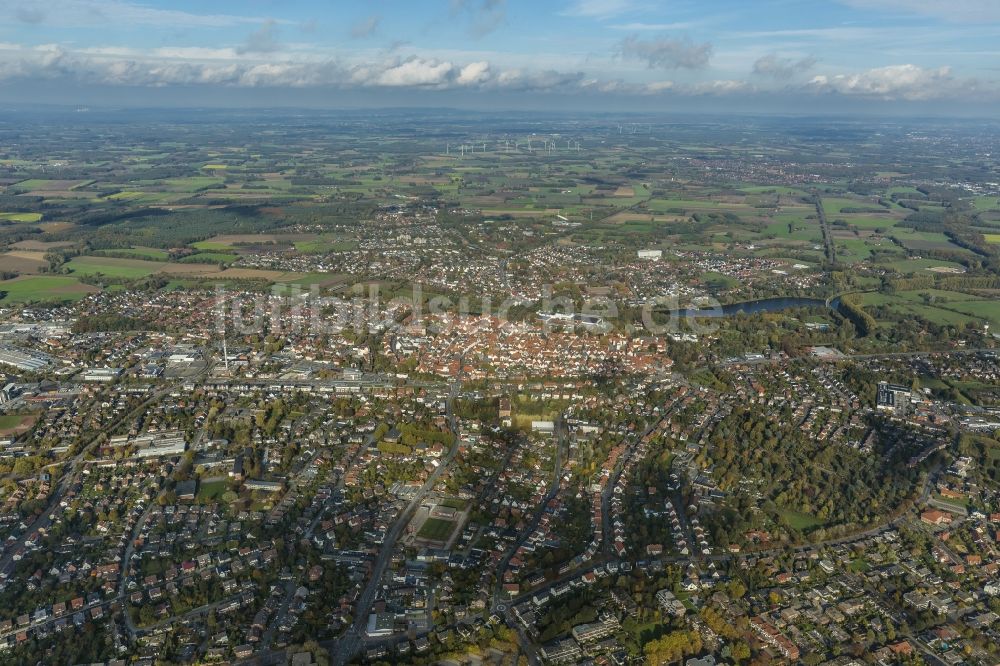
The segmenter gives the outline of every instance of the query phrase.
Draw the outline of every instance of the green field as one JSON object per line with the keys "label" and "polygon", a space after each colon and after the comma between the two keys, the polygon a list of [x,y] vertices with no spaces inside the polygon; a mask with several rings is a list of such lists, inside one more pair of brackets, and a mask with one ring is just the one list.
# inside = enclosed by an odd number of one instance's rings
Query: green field
{"label": "green field", "polygon": [[963,270],[961,265],[953,262],[946,261],[935,259],[911,259],[907,258],[889,262],[884,264],[901,273],[926,272],[933,268],[947,268],[959,270]]}
{"label": "green field", "polygon": [[169,253],[164,250],[153,248],[134,247],[132,248],[126,248],[103,250],[95,250],[94,255],[126,255],[141,259],[146,259],[156,261],[165,261],[169,259]]}
{"label": "green field", "polygon": [[844,214],[840,211],[845,208],[851,209],[852,208],[860,209],[865,208],[877,208],[878,204],[865,200],[855,199],[840,197],[823,197],[822,202],[824,211],[830,220]]}
{"label": "green field", "polygon": [[675,209],[680,210],[702,210],[721,209],[725,210],[740,209],[746,209],[745,205],[730,203],[717,203],[709,200],[689,199],[652,199],[645,205],[650,211],[659,212],[668,212]]}
{"label": "green field", "polygon": [[973,316],[983,318],[995,326],[1000,326],[1000,302],[993,299],[976,300],[955,302],[948,302],[943,306]]}
{"label": "green field", "polygon": [[223,185],[225,181],[221,178],[208,176],[193,176],[191,177],[167,179],[155,182],[154,184],[164,186],[175,192],[194,193],[208,188],[212,188]]}
{"label": "green field", "polygon": [[344,252],[356,249],[359,245],[354,241],[342,241],[318,239],[317,240],[301,241],[295,241],[294,245],[297,251],[307,254],[321,254],[331,252]]}
{"label": "green field", "polygon": [[[81,256],[73,259],[66,264],[70,271],[78,275],[87,276],[99,275],[114,278],[136,279],[145,277],[154,273],[159,269],[155,265],[151,267],[142,264],[140,260],[116,260],[112,258],[107,258],[92,256]],[[130,264],[122,262],[135,262]]]}
{"label": "green field", "polygon": [[[839,214],[828,220],[832,223],[835,220],[843,220],[852,226],[862,229],[888,229],[894,226],[896,222],[896,218],[890,216],[880,217],[869,215]],[[837,225],[832,225],[835,230]]]}
{"label": "green field", "polygon": [[11,430],[21,425],[27,415],[23,414],[11,414],[7,415],[0,415],[0,431],[4,431]]}
{"label": "green field", "polygon": [[823,523],[810,514],[800,512],[791,510],[782,510],[780,514],[784,521],[794,529],[801,531],[805,531],[819,526]]}
{"label": "green field", "polygon": [[1000,234],[988,234],[984,236],[986,237],[987,242],[1000,244]]}
{"label": "green field", "polygon": [[59,276],[35,276],[31,277],[19,277],[12,280],[0,281],[0,291],[4,294],[0,302],[5,303],[34,302],[45,301],[68,302],[83,298],[96,289],[83,285],[75,277]]}
{"label": "green field", "polygon": [[29,179],[16,183],[17,189],[26,191],[37,190],[43,190],[55,181],[47,179]]}
{"label": "green field", "polygon": [[218,502],[221,497],[229,488],[229,483],[225,480],[215,480],[200,484],[196,497],[197,501],[205,503]]}
{"label": "green field", "polygon": [[235,254],[219,252],[199,252],[199,253],[188,256],[178,260],[179,263],[224,264],[228,264],[233,262],[238,258]]}
{"label": "green field", "polygon": [[424,523],[417,534],[418,538],[439,541],[445,541],[450,537],[456,526],[456,522],[438,518],[429,517]]}
{"label": "green field", "polygon": [[190,244],[190,246],[195,249],[208,251],[221,250],[227,250],[232,248],[232,245],[223,242],[209,241],[199,241]]}
{"label": "green field", "polygon": [[162,203],[183,198],[183,195],[173,192],[151,192],[130,190],[126,190],[109,195],[104,199],[111,201],[126,201],[130,203]]}
{"label": "green field", "polygon": [[862,294],[859,299],[862,306],[876,306],[887,307],[898,316],[916,316],[940,325],[964,326],[969,323],[978,324],[983,322],[978,315],[970,314],[974,310],[989,312],[990,301],[968,300],[974,298],[963,294],[957,295],[967,299],[963,302],[953,302],[949,299],[925,302],[920,293],[929,293],[935,290],[918,290],[920,291],[901,292],[891,295],[879,293],[870,293]]}
{"label": "green field", "polygon": [[41,213],[27,213],[5,212],[0,214],[0,220],[4,220],[13,222],[30,223],[40,222],[43,216]]}

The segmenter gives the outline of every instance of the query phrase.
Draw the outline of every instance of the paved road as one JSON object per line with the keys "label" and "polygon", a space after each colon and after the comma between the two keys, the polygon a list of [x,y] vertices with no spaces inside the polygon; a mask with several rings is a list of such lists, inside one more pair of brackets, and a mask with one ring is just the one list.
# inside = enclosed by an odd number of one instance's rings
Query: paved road
{"label": "paved road", "polygon": [[[549,591],[554,587],[570,582],[586,573],[604,567],[611,562],[634,564],[639,560],[602,555],[564,574],[501,604],[503,611],[494,604],[490,611],[503,616],[508,626],[516,632],[520,645],[534,645],[514,616],[512,608],[531,599],[536,593]],[[911,518],[912,512],[906,512],[883,524],[864,531],[841,537],[794,546],[782,546],[737,554],[723,553],[705,557],[701,561],[721,562],[776,555],[786,552],[806,553],[818,549],[857,542],[874,537],[896,527]],[[355,625],[344,637],[322,643],[323,647],[329,649],[334,657],[334,663],[345,664],[359,654],[362,648],[382,647],[388,649],[406,640],[404,636],[399,635],[378,639],[367,638]],[[285,663],[285,652],[271,652],[254,658],[249,662],[260,666],[274,666]],[[925,503],[933,488],[933,479],[940,468],[930,471],[922,491],[913,506],[918,507]],[[695,561],[693,557],[675,556],[667,556],[652,559],[667,564],[684,564]],[[530,663],[537,664],[537,657],[532,647],[525,653]],[[918,646],[926,653],[927,646]]]}
{"label": "paved road", "polygon": [[461,444],[453,409],[453,400],[457,396],[458,382],[451,384],[450,396],[447,402],[447,416],[454,438],[454,442],[450,450],[396,519],[385,537],[373,566],[369,580],[356,605],[354,622],[344,637],[339,640],[331,657],[331,662],[337,666],[346,664],[359,653],[366,639],[365,634],[368,618],[381,587],[383,576],[395,549],[396,543],[417,510],[443,473],[455,458]]}
{"label": "paved road", "polygon": [[[121,561],[121,570],[119,574],[118,596],[125,600],[127,583],[129,579],[128,570],[135,547],[135,543],[139,536],[144,525],[157,501],[153,500],[149,502],[142,514],[138,519],[133,529]],[[137,639],[138,631],[131,617],[131,613],[125,603],[122,612],[126,630],[132,643]]]}
{"label": "paved road", "polygon": [[836,262],[836,250],[833,242],[832,235],[826,216],[822,201],[818,193],[814,193],[815,205],[821,226],[822,234],[825,246],[825,252],[828,262],[832,267]]}
{"label": "paved road", "polygon": [[[1000,352],[997,348],[966,348],[964,349],[956,349],[927,351],[893,352],[862,354],[845,354],[827,359],[814,358],[810,360],[827,360],[834,362],[849,360],[881,359],[886,358],[922,358],[934,356],[961,355],[972,355],[984,352]],[[724,367],[746,365],[767,365],[796,362],[803,359],[799,356],[794,358],[772,359],[768,358],[756,360],[733,360],[721,362],[718,364]]]}
{"label": "paved road", "polygon": [[516,555],[517,551],[538,527],[547,504],[558,494],[562,472],[562,453],[565,437],[565,428],[560,417],[556,422],[553,438],[556,449],[554,464],[553,477],[548,490],[537,506],[530,522],[518,536],[503,557],[497,567],[497,578],[494,590],[492,607],[495,609],[498,604],[502,604],[503,596],[502,590],[503,582],[503,575],[506,571],[511,559]]}
{"label": "paved road", "polygon": [[[84,462],[85,457],[99,444],[106,433],[114,432],[122,425],[134,419],[142,412],[169,393],[174,388],[171,386],[160,389],[136,407],[114,421],[82,447],[76,456],[62,463],[64,472],[44,511],[29,522],[22,535],[29,535],[35,531],[48,529],[54,521],[49,517],[59,510],[62,499],[75,482],[80,468]],[[21,540],[6,548],[0,562],[0,573],[10,575],[14,570],[13,552],[18,546]]]}
{"label": "paved road", "polygon": [[615,468],[610,476],[607,484],[602,492],[601,500],[602,518],[602,550],[608,557],[612,557],[613,527],[611,511],[611,501],[614,495],[614,489],[620,478],[627,460],[631,458],[635,449],[647,435],[657,428],[662,419],[658,419],[655,423],[646,427],[641,434],[635,433],[624,436],[628,443],[625,449],[616,462]]}

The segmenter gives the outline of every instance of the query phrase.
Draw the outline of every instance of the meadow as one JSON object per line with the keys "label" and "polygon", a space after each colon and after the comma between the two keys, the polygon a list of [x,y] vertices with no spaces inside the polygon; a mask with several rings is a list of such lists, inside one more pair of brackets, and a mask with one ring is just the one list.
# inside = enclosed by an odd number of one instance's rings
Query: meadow
{"label": "meadow", "polygon": [[83,284],[74,277],[60,276],[22,276],[10,280],[0,281],[0,292],[3,296],[0,302],[4,304],[47,301],[54,302],[70,302],[80,299],[99,290],[95,287]]}

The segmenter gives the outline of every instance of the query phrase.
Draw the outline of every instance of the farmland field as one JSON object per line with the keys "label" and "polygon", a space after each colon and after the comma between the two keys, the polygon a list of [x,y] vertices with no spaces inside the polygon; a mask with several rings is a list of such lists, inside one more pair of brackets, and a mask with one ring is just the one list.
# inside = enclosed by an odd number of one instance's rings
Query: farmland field
{"label": "farmland field", "polygon": [[0,266],[5,270],[10,270],[15,271],[23,275],[38,273],[43,268],[47,267],[49,263],[45,258],[43,252],[32,251],[28,250],[13,250],[8,252],[0,254]]}
{"label": "farmland field", "polygon": [[98,292],[98,288],[80,283],[76,278],[64,276],[39,276],[27,277],[24,276],[0,282],[0,292],[5,293],[0,303],[55,301],[73,301],[81,299],[90,293]]}
{"label": "farmland field", "polygon": [[4,220],[13,222],[28,223],[32,223],[39,222],[43,216],[41,213],[28,213],[4,212],[0,214],[0,220]]}
{"label": "farmland field", "polygon": [[138,259],[122,259],[106,257],[84,256],[75,258],[66,264],[71,273],[86,276],[102,275],[107,277],[132,279],[145,277],[156,272],[161,268],[162,264]]}
{"label": "farmland field", "polygon": [[167,251],[155,248],[132,247],[134,248],[122,248],[107,250],[98,250],[93,254],[100,255],[129,255],[136,258],[160,261],[164,261],[168,260],[170,255]]}

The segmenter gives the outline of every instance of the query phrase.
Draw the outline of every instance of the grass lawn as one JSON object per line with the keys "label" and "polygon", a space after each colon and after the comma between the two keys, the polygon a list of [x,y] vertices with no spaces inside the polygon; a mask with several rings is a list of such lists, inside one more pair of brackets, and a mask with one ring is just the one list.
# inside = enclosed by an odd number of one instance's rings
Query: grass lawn
{"label": "grass lawn", "polygon": [[936,494],[934,496],[935,501],[960,508],[968,509],[969,503],[968,498],[946,498],[940,495]]}
{"label": "grass lawn", "polygon": [[15,427],[21,423],[22,416],[18,415],[0,415],[0,430],[6,430]]}
{"label": "grass lawn", "polygon": [[229,485],[227,481],[223,480],[218,480],[202,483],[201,482],[196,498],[199,502],[209,503],[218,501],[221,497],[228,489]]}
{"label": "grass lawn", "polygon": [[12,433],[20,428],[25,429],[34,423],[36,416],[29,414],[10,414],[8,415],[0,415],[0,433]]}
{"label": "grass lawn", "polygon": [[849,568],[852,572],[859,573],[863,573],[868,570],[870,566],[867,561],[861,558],[854,560],[850,563]]}
{"label": "grass lawn", "polygon": [[99,289],[80,283],[77,278],[65,276],[22,276],[12,280],[0,281],[0,293],[4,294],[0,301],[4,303],[50,301],[65,302],[78,300]]}
{"label": "grass lawn", "polygon": [[800,531],[804,531],[822,525],[821,521],[809,514],[791,510],[782,510],[780,513],[781,517],[793,528]]}
{"label": "grass lawn", "polygon": [[445,498],[438,503],[442,506],[456,509],[457,511],[461,511],[465,509],[468,505],[468,501],[457,498]]}
{"label": "grass lawn", "polygon": [[440,541],[445,541],[450,537],[457,524],[453,521],[431,517],[426,520],[419,531],[417,536],[424,539]]}
{"label": "grass lawn", "polygon": [[990,243],[1000,244],[1000,234],[985,234],[985,239]]}

